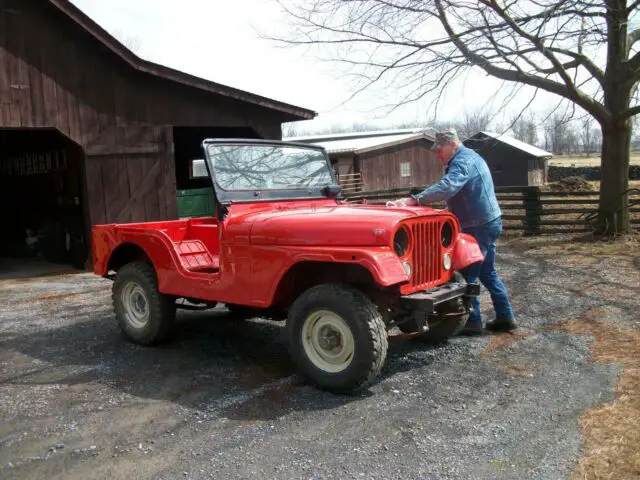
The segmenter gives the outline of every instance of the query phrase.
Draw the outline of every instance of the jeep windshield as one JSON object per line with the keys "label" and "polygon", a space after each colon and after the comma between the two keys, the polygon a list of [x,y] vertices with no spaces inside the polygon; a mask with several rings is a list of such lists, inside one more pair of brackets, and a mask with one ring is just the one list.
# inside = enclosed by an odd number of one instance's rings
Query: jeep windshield
{"label": "jeep windshield", "polygon": [[205,141],[204,146],[218,195],[223,202],[224,197],[230,200],[250,200],[284,198],[314,197],[327,196],[328,187],[336,187],[336,183],[334,175],[326,154],[322,149],[310,146],[252,141],[245,143],[227,143],[220,141]]}

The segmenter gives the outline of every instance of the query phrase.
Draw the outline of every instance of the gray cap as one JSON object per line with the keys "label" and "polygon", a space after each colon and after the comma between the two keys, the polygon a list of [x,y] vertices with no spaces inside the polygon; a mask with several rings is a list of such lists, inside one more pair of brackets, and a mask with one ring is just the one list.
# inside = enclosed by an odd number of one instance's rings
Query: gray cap
{"label": "gray cap", "polygon": [[441,147],[450,142],[455,142],[460,141],[458,137],[457,132],[454,128],[448,128],[435,134],[435,140],[431,150],[436,150]]}

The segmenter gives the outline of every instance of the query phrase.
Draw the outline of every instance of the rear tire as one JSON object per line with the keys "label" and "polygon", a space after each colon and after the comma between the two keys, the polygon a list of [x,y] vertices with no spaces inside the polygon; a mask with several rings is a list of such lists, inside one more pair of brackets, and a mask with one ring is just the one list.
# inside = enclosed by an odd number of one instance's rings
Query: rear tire
{"label": "rear tire", "polygon": [[319,388],[336,393],[352,393],[365,388],[374,382],[385,362],[388,346],[386,327],[377,307],[360,291],[347,285],[323,284],[311,288],[302,294],[293,304],[289,312],[286,328],[291,357],[300,372]]}
{"label": "rear tire", "polygon": [[117,321],[122,332],[130,341],[142,345],[154,345],[167,339],[171,332],[175,323],[176,307],[174,298],[163,294],[158,289],[156,275],[152,266],[144,262],[134,262],[125,265],[118,270],[112,289],[112,299]]}

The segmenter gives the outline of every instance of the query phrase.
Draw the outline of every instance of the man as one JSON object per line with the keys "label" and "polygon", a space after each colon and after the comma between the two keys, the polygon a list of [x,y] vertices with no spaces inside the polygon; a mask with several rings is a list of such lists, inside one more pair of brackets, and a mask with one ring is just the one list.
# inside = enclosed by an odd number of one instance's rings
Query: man
{"label": "man", "polygon": [[[435,141],[432,148],[441,164],[445,167],[445,175],[438,182],[416,195],[389,203],[395,206],[409,205],[407,206],[424,205],[446,199],[449,210],[459,218],[462,231],[471,235],[477,240],[485,259],[482,263],[469,267],[463,274],[468,282],[475,282],[478,278],[490,293],[496,316],[495,320],[487,323],[486,329],[493,331],[511,331],[517,328],[508,294],[495,268],[496,250],[496,243],[502,231],[501,211],[496,198],[491,173],[484,159],[474,151],[464,146],[460,141],[454,128],[436,133]],[[473,308],[463,334],[481,334],[483,330],[478,298],[474,298],[472,302]]]}

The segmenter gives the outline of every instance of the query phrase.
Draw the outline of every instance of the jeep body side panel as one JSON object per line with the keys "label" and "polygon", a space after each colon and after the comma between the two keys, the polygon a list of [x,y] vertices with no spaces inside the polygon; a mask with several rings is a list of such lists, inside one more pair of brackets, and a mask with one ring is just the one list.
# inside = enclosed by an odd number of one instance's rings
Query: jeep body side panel
{"label": "jeep body side panel", "polygon": [[399,260],[388,247],[380,246],[358,247],[327,247],[250,245],[250,223],[240,223],[228,229],[219,247],[219,269],[216,273],[191,271],[185,268],[176,249],[178,241],[170,235],[179,236],[181,231],[188,229],[187,221],[176,221],[145,224],[107,225],[96,226],[93,231],[94,273],[103,276],[107,275],[110,258],[121,246],[134,246],[140,248],[152,262],[157,275],[159,290],[163,293],[175,296],[261,307],[270,306],[280,281],[291,267],[299,262],[308,261],[357,264],[367,269],[381,286],[387,286],[406,281],[407,276]]}

